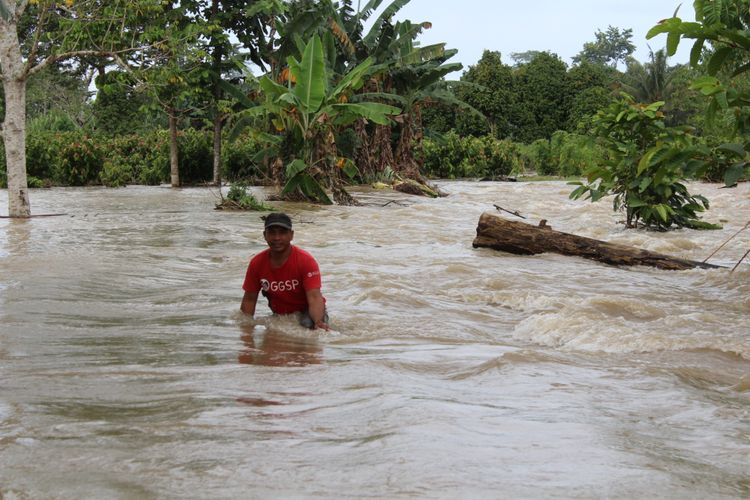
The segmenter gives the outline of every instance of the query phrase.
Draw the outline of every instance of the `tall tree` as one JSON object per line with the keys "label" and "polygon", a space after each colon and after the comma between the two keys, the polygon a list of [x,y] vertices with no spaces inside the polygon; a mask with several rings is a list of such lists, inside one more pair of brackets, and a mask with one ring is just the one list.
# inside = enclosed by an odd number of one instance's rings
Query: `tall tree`
{"label": "tall tree", "polygon": [[[209,102],[210,98],[204,90],[211,80],[202,67],[204,60],[198,44],[202,31],[202,26],[191,17],[184,6],[179,2],[165,1],[163,5],[163,16],[157,21],[159,25],[153,32],[153,36],[164,41],[141,53],[141,65],[136,73],[136,77],[158,104],[167,117],[170,141],[170,180],[172,188],[181,186],[179,167],[178,134],[178,123],[183,116],[199,114],[201,103]],[[215,180],[219,180],[215,170],[214,175]]]}
{"label": "tall tree", "polygon": [[515,91],[513,73],[512,68],[502,63],[500,52],[485,50],[477,64],[472,66],[463,74],[461,81],[470,85],[459,86],[456,90],[457,97],[468,103],[484,115],[484,119],[465,113],[458,116],[457,121],[458,132],[463,135],[481,135],[489,131],[493,136],[501,138],[510,136],[513,131],[512,111],[515,101]]}
{"label": "tall tree", "polygon": [[[285,11],[286,7],[281,0],[184,0],[179,2],[203,29],[203,48],[207,55],[206,68],[211,73],[208,87],[211,97],[209,107],[213,130],[213,160],[214,184],[221,184],[221,136],[224,125],[229,115],[225,100],[222,81],[236,75],[234,83],[238,83],[240,74],[237,69],[250,62],[264,69],[271,56],[269,40],[272,36],[276,16]],[[238,51],[234,41],[238,40],[244,51]]]}
{"label": "tall tree", "polygon": [[520,67],[516,72],[516,86],[518,93],[518,104],[515,108],[516,119],[515,124],[517,131],[515,137],[521,141],[528,142],[542,138],[549,138],[557,130],[565,129],[567,124],[571,95],[572,95],[566,65],[557,55],[546,52],[541,52],[528,64]]}
{"label": "tall tree", "polygon": [[634,52],[636,47],[632,42],[632,29],[621,29],[609,25],[605,33],[598,29],[595,35],[595,42],[585,42],[581,52],[572,58],[574,63],[579,63],[583,61],[587,61],[598,64],[610,65],[615,69],[620,62],[625,62],[630,55]]}
{"label": "tall tree", "polygon": [[511,58],[514,62],[514,66],[518,67],[529,63],[538,55],[543,51],[536,50],[527,50],[529,51],[511,53]]}
{"label": "tall tree", "polygon": [[[25,135],[26,131],[26,88],[29,77],[56,62],[77,57],[98,56],[112,63],[125,65],[126,54],[140,44],[140,27],[159,6],[158,0],[118,0],[103,2],[92,0],[75,2],[68,0],[61,4],[48,0],[29,1],[25,0],[0,0],[0,66],[5,97],[5,113],[2,132],[5,146],[8,183],[9,215],[13,217],[27,217],[31,215],[26,169]],[[25,20],[27,29],[21,29]]]}

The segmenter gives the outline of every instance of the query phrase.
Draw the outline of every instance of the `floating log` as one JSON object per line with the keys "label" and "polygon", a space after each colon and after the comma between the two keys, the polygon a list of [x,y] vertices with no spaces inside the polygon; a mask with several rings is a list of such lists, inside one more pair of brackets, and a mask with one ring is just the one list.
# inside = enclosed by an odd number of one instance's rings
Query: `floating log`
{"label": "floating log", "polygon": [[644,265],[667,270],[682,270],[696,268],[716,268],[723,267],[710,264],[678,258],[624,245],[616,244],[553,230],[542,220],[538,227],[523,222],[511,221],[488,212],[481,215],[477,228],[477,235],[473,242],[473,248],[483,247],[521,255],[531,255],[549,252],[592,259],[608,264],[621,266]]}

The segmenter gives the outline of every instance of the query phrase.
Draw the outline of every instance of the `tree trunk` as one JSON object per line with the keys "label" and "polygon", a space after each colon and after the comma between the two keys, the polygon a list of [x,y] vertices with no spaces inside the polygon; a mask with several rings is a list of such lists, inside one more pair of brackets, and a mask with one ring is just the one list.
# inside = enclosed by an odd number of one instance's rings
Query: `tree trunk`
{"label": "tree trunk", "polygon": [[376,173],[373,158],[371,152],[371,141],[367,131],[367,121],[361,117],[354,123],[354,130],[359,141],[359,143],[354,153],[354,161],[364,181],[368,181],[376,178]]}
{"label": "tree trunk", "polygon": [[221,178],[221,151],[222,145],[221,141],[222,127],[222,117],[217,109],[217,114],[214,119],[213,136],[213,184],[217,186],[221,186],[222,179]]}
{"label": "tree trunk", "polygon": [[170,150],[170,163],[171,185],[173,187],[180,187],[179,167],[178,156],[177,127],[177,118],[175,115],[175,110],[169,108],[168,112],[169,120]]}
{"label": "tree trunk", "polygon": [[604,263],[623,266],[638,265],[645,265],[667,270],[681,270],[695,268],[716,268],[720,266],[682,259],[623,245],[615,244],[552,230],[542,221],[538,227],[520,222],[510,221],[490,213],[483,213],[480,218],[477,228],[477,235],[473,242],[474,247],[485,247],[516,254],[529,255],[550,252],[596,260]]}
{"label": "tree trunk", "polygon": [[395,158],[398,173],[403,177],[407,179],[420,180],[419,164],[414,156],[415,147],[421,144],[421,133],[414,122],[415,118],[411,113],[404,113],[400,136],[396,151]]}
{"label": "tree trunk", "polygon": [[395,171],[393,152],[391,141],[391,125],[376,125],[370,145],[371,156],[375,159],[377,173],[381,173],[385,171],[386,167],[390,168]]}
{"label": "tree trunk", "polygon": [[[212,55],[212,63],[213,75],[212,80],[213,112],[213,184],[217,186],[221,187],[221,134],[223,117],[218,105],[222,97],[222,91],[220,85],[220,78],[223,55],[223,47],[220,41],[216,38],[211,38],[211,44],[213,48]],[[212,0],[210,20],[213,22],[219,22],[220,8],[221,1],[217,0]]]}
{"label": "tree trunk", "polygon": [[26,167],[26,75],[18,41],[16,22],[0,19],[0,67],[2,72],[5,106],[5,113],[2,131],[5,149],[8,189],[9,217],[29,217],[31,213],[28,191],[28,185]]}

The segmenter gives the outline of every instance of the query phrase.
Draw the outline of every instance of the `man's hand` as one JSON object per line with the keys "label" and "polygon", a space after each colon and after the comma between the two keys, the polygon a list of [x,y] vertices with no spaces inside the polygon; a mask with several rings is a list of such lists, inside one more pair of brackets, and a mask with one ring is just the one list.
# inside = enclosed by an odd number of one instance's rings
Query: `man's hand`
{"label": "man's hand", "polygon": [[245,291],[240,307],[240,310],[247,315],[254,316],[258,296],[258,292],[254,293]]}
{"label": "man's hand", "polygon": [[320,289],[311,289],[306,291],[306,296],[308,303],[308,313],[314,322],[314,328],[319,328],[329,330],[329,326],[324,322],[325,316],[325,303]]}

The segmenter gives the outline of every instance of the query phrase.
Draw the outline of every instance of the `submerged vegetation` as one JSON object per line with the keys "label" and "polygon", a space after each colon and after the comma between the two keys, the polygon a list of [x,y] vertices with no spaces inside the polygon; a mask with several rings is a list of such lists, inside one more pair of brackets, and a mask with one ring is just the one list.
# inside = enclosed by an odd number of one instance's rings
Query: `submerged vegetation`
{"label": "submerged vegetation", "polygon": [[[394,16],[409,0],[374,0],[364,3],[303,0],[256,2],[138,0],[119,10],[95,3],[73,3],[61,9],[52,1],[38,0],[15,12],[0,10],[0,31],[17,35],[21,53],[42,69],[16,78],[26,89],[27,126],[22,138],[7,132],[0,168],[0,183],[23,198],[26,186],[161,184],[181,185],[234,183],[227,200],[254,206],[240,187],[249,183],[276,186],[276,198],[340,204],[356,203],[346,190],[350,184],[400,181],[400,186],[422,186],[411,191],[429,193],[428,178],[504,179],[519,176],[585,177],[571,196],[598,199],[613,194],[615,210],[624,210],[629,226],[646,225],[660,229],[706,225],[697,219],[709,202],[686,191],[685,180],[724,180],[728,186],[748,177],[749,94],[745,91],[750,43],[746,37],[748,0],[727,0],[695,5],[698,23],[685,23],[676,16],[653,27],[650,36],[666,33],[668,44],[643,63],[633,59],[632,30],[613,27],[595,33],[569,66],[554,53],[534,51],[510,54],[510,65],[499,52],[488,50],[455,81],[446,79],[465,68],[449,61],[457,54],[443,43],[423,46],[418,40],[430,21],[394,21]],[[16,120],[15,90],[7,60],[2,62],[6,120]],[[668,57],[685,37],[696,40],[690,65],[669,66]],[[113,19],[133,36],[121,40],[107,28]],[[118,56],[96,49],[106,42],[120,51]],[[22,206],[10,206],[11,215],[28,215]],[[90,87],[97,87],[94,99],[86,97]],[[25,160],[17,153],[22,142]]]}
{"label": "submerged vegetation", "polygon": [[245,183],[237,182],[231,185],[226,198],[222,198],[221,202],[216,205],[216,208],[222,210],[240,210],[263,211],[272,211],[273,208],[260,201],[252,194],[248,192],[248,187]]}
{"label": "submerged vegetation", "polygon": [[709,201],[701,195],[690,195],[683,183],[685,179],[699,177],[706,168],[706,162],[701,160],[707,153],[707,148],[697,144],[694,136],[685,128],[668,128],[663,124],[664,114],[660,109],[664,103],[660,102],[644,105],[636,103],[631,96],[625,94],[622,98],[597,113],[593,120],[596,134],[601,138],[607,153],[600,165],[593,166],[586,171],[587,183],[572,182],[580,186],[571,193],[571,198],[576,199],[585,195],[594,201],[610,194],[614,195],[613,207],[615,211],[626,211],[626,227],[636,227],[639,223],[662,230],[673,226],[707,229],[721,227],[699,222],[697,213],[709,208]]}

